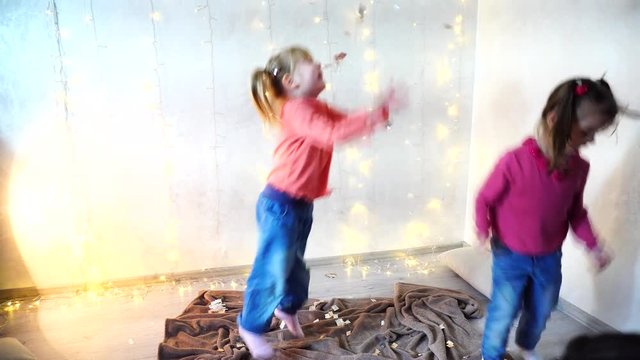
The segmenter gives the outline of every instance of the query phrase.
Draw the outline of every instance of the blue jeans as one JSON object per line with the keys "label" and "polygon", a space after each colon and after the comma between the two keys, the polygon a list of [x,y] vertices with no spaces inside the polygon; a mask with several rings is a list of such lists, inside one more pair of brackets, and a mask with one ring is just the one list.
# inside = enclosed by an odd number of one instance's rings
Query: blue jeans
{"label": "blue jeans", "polygon": [[259,197],[256,208],[256,215],[259,231],[259,239],[258,248],[252,271],[247,281],[243,309],[238,318],[239,325],[251,332],[261,334],[269,330],[273,314],[276,308],[290,314],[295,314],[307,300],[310,275],[304,260],[306,245],[312,224],[313,203],[290,198],[286,195],[268,186]]}
{"label": "blue jeans", "polygon": [[493,238],[492,242],[493,260],[493,283],[492,298],[488,310],[482,345],[482,352],[484,360],[502,360],[504,355],[507,342],[511,327],[519,311],[521,311],[520,321],[516,333],[516,344],[526,350],[533,350],[539,341],[541,334],[552,311],[557,305],[562,278],[561,271],[561,250],[542,256],[529,256],[516,253],[507,248],[500,240]]}

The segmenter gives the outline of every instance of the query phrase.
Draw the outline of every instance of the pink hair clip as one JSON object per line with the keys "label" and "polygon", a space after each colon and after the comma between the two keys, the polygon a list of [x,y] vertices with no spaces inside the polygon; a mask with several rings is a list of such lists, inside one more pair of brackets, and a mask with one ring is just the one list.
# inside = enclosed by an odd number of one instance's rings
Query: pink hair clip
{"label": "pink hair clip", "polygon": [[587,93],[588,89],[585,83],[584,85],[581,80],[577,80],[577,85],[575,89],[575,94],[579,96],[581,96]]}

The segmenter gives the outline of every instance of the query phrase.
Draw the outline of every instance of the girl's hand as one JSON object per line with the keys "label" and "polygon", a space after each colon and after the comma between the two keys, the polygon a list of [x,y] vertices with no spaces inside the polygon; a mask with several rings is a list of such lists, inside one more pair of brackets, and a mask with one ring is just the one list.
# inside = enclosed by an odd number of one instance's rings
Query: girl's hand
{"label": "girl's hand", "polygon": [[591,255],[595,262],[597,269],[598,273],[604,270],[610,263],[612,259],[612,256],[605,250],[601,248],[597,247],[592,250]]}
{"label": "girl's hand", "polygon": [[476,236],[478,247],[486,251],[491,251],[491,247],[489,239],[491,237],[487,234],[482,234],[480,231],[476,230]]}
{"label": "girl's hand", "polygon": [[382,99],[382,104],[388,108],[389,112],[396,112],[401,110],[407,107],[408,103],[408,93],[407,89],[405,85],[396,83],[391,85],[385,92]]}

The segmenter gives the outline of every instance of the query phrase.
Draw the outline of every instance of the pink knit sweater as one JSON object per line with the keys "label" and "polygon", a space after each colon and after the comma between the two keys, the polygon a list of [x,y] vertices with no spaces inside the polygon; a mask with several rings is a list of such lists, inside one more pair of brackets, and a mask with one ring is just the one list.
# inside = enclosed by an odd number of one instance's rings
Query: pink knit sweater
{"label": "pink knit sweater", "polygon": [[577,153],[571,156],[568,162],[568,169],[564,172],[548,170],[548,162],[534,138],[528,138],[520,147],[508,152],[502,157],[478,194],[476,201],[476,225],[481,236],[489,236],[490,232],[512,250],[518,253],[528,255],[544,255],[558,250],[565,239],[570,226],[579,239],[583,241],[590,250],[597,246],[597,239],[592,229],[587,212],[583,204],[583,193],[590,165]]}

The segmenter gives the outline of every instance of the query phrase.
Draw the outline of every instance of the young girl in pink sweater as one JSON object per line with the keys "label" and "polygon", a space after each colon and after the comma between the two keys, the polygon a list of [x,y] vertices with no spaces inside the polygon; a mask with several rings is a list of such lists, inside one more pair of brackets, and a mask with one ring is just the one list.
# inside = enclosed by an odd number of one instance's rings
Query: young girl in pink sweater
{"label": "young girl in pink sweater", "polygon": [[305,250],[312,223],[313,200],[329,194],[327,187],[334,143],[338,144],[368,134],[387,124],[389,112],[398,109],[402,103],[393,89],[389,90],[379,105],[371,111],[362,111],[347,115],[316,99],[325,87],[321,66],[315,62],[307,50],[299,47],[290,47],[271,57],[264,69],[257,69],[253,74],[251,91],[256,108],[263,121],[278,128],[281,132],[274,153],[274,163],[265,188],[257,201],[256,214],[259,230],[258,249],[252,271],[247,282],[243,309],[238,318],[239,332],[254,358],[267,359],[273,357],[273,350],[262,335],[268,331],[273,315],[284,321],[293,335],[297,337],[304,336],[296,314],[308,297],[309,273],[304,261]]}
{"label": "young girl in pink sweater", "polygon": [[579,155],[579,148],[594,141],[595,134],[613,124],[618,111],[618,106],[610,87],[606,81],[580,78],[563,82],[553,90],[542,113],[537,136],[526,139],[520,147],[506,153],[499,161],[480,191],[476,201],[476,224],[480,242],[491,240],[493,255],[493,287],[483,339],[482,350],[484,360],[502,360],[511,326],[517,314],[521,312],[516,338],[516,342],[526,360],[539,359],[534,350],[552,310],[557,304],[561,282],[561,247],[570,227],[592,255],[601,270],[607,266],[610,260],[593,231],[583,202],[583,194],[590,164]]}

